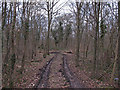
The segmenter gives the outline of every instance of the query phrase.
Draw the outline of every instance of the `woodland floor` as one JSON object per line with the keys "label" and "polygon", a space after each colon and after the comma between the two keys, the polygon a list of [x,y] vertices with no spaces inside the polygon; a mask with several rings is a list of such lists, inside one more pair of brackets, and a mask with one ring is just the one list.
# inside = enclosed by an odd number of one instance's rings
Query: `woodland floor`
{"label": "woodland floor", "polygon": [[[110,83],[100,81],[95,79],[91,79],[90,77],[92,73],[84,70],[85,69],[80,66],[81,67],[76,67],[75,64],[75,57],[73,53],[70,53],[60,52],[58,53],[52,53],[48,56],[45,58],[43,58],[43,54],[41,53],[38,54],[36,60],[31,60],[33,61],[26,62],[25,67],[25,73],[24,71],[23,75],[20,75],[17,70],[19,70],[20,66],[18,65],[16,65],[15,80],[15,87],[18,88],[52,88],[86,88],[107,88],[112,86],[108,84]],[[64,56],[66,59],[66,68],[65,65]],[[79,84],[81,85],[76,85]]]}

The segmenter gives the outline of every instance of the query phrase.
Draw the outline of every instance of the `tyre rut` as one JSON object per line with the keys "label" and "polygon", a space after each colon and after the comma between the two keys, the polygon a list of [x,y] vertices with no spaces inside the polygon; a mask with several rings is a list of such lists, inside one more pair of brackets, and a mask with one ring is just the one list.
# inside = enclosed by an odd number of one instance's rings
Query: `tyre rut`
{"label": "tyre rut", "polygon": [[49,61],[43,68],[41,74],[39,75],[40,77],[39,81],[38,81],[34,87],[34,88],[38,89],[39,88],[83,88],[83,86],[70,70],[68,65],[67,62],[67,58],[65,54],[62,54],[58,52],[56,52],[52,53],[56,55],[51,59]]}

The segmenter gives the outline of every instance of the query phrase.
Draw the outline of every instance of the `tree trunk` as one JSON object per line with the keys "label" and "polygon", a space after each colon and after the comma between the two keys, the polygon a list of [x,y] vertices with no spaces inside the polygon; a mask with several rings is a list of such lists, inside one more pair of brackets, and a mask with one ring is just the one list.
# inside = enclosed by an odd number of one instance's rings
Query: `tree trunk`
{"label": "tree trunk", "polygon": [[[25,60],[27,56],[26,52],[27,50],[27,44],[26,44],[28,36],[29,32],[28,34],[29,28],[29,16],[30,12],[29,14],[29,8],[28,8],[27,9],[27,19],[25,19],[25,12],[23,13],[24,17],[23,21],[24,19],[23,30],[25,31],[24,34],[24,51],[21,65],[21,74],[22,74],[24,70]],[[27,1],[27,8],[29,3]],[[23,7],[23,12],[25,9],[23,5]],[[24,3],[24,2],[23,1],[23,3]]]}
{"label": "tree trunk", "polygon": [[47,44],[46,42],[47,46],[46,44],[47,48],[47,53],[49,56],[49,40],[50,28],[50,11],[49,4],[49,0],[47,3],[48,15],[48,31],[47,40]]}
{"label": "tree trunk", "polygon": [[98,7],[99,7],[97,11],[97,3],[95,1],[95,13],[96,19],[95,17],[96,27],[94,41],[94,62],[93,71],[94,77],[96,75],[97,61],[97,52],[98,48],[97,47],[98,45],[97,40],[98,42],[98,38],[99,24],[99,14],[100,2],[99,3]]}
{"label": "tree trunk", "polygon": [[[4,29],[6,22],[6,18],[7,12],[6,14],[7,6],[7,2],[2,2],[2,51],[3,53],[4,40]],[[4,5],[5,3],[5,7]]]}
{"label": "tree trunk", "polygon": [[88,41],[88,45],[87,45],[85,53],[87,53],[85,55],[87,59],[89,47],[90,43],[90,41]]}
{"label": "tree trunk", "polygon": [[117,62],[117,58],[118,52],[117,53],[118,47],[118,40],[116,44],[115,54],[115,58],[114,62],[113,69],[111,74],[110,83],[113,84],[113,81],[115,73],[116,66]]}
{"label": "tree trunk", "polygon": [[68,38],[66,36],[65,43],[65,48],[67,48],[68,42]]}
{"label": "tree trunk", "polygon": [[120,87],[120,0],[118,3],[118,28],[119,26],[118,33],[119,36],[118,41],[118,79],[119,77],[118,84],[119,89]]}
{"label": "tree trunk", "polygon": [[[10,35],[9,37],[10,33],[10,29],[9,31],[10,27],[9,23],[10,24],[9,22],[10,14],[10,13],[12,9],[12,5],[10,3],[10,9],[8,15],[8,27],[7,25],[8,30],[6,32],[7,41],[6,42],[6,50],[7,52],[5,56],[4,63],[4,67],[5,65],[4,69],[6,69],[6,65],[8,61],[8,57],[10,52],[9,41],[10,37],[9,39]],[[3,71],[4,71],[4,70],[3,69]]]}
{"label": "tree trunk", "polygon": [[11,64],[10,68],[11,66],[10,70],[10,74],[9,77],[10,75],[9,86],[11,88],[13,88],[14,85],[13,84],[14,80],[13,77],[12,73],[13,74],[15,64],[16,60],[15,50],[14,45],[14,34],[15,30],[13,29],[15,29],[16,17],[16,2],[14,2],[14,14],[13,18],[12,31],[12,35],[11,40],[12,38],[12,44],[11,42],[12,46],[11,44],[12,52],[11,58],[11,62],[10,66]]}
{"label": "tree trunk", "polygon": [[77,19],[76,17],[77,23],[77,40],[76,53],[76,66],[79,66],[79,62],[78,64],[79,60],[79,55],[80,43],[80,25],[79,27],[80,23],[80,8],[79,4],[81,3],[77,2],[76,1],[77,11],[77,17],[76,15]]}

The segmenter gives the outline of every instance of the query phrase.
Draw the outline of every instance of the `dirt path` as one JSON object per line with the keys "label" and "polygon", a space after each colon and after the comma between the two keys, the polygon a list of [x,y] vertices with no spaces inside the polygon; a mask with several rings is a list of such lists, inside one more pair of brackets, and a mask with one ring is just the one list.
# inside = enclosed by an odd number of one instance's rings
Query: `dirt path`
{"label": "dirt path", "polygon": [[63,55],[63,66],[64,70],[63,68],[66,79],[70,82],[70,87],[73,88],[84,88],[86,86],[83,85],[81,85],[83,84],[79,82],[78,78],[75,77],[73,73],[69,68],[68,66],[67,59],[66,55]]}
{"label": "dirt path", "polygon": [[56,56],[56,54],[54,57],[49,60],[51,61],[48,61],[46,65],[42,68],[42,72],[39,74],[40,78],[39,80],[34,87],[35,88],[47,88],[48,86],[48,80],[50,71],[50,67],[53,61]]}
{"label": "dirt path", "polygon": [[66,81],[65,76],[64,78],[62,71],[63,71],[62,68],[63,70],[62,65],[63,64],[62,57],[64,57],[60,54],[58,54],[54,61],[53,61],[50,69],[49,82],[49,88],[66,88],[70,87],[68,82]]}
{"label": "dirt path", "polygon": [[71,70],[69,68],[67,63],[67,59],[66,55],[59,53],[55,53],[55,55],[44,67],[41,74],[40,73],[40,78],[38,82],[35,86],[35,88],[83,88],[83,86],[77,79],[73,74]]}

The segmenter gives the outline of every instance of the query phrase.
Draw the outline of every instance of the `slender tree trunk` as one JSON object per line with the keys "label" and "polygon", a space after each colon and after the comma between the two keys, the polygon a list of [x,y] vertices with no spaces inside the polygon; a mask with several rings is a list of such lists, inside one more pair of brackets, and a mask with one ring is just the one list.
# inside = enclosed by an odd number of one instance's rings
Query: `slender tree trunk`
{"label": "slender tree trunk", "polygon": [[[101,38],[101,51],[102,57],[100,61],[101,65],[100,69],[101,68],[102,70],[103,64],[103,59],[102,61],[104,54],[104,34]],[[101,22],[103,22],[102,7],[103,6],[101,2]],[[100,24],[102,24],[101,28],[101,32],[104,32],[103,27],[103,23]]]}
{"label": "slender tree trunk", "polygon": [[[7,76],[2,78],[5,80],[3,80],[3,84],[6,86],[7,85],[6,81],[7,83],[8,74],[7,73],[7,69],[6,71],[7,67],[8,59],[8,55],[10,50],[8,48],[8,39],[9,35],[7,34],[9,34],[9,30],[7,30],[6,33],[7,40],[6,43],[6,53],[5,57],[3,61],[3,72],[2,72],[4,77],[5,75]],[[4,39],[4,30],[5,32],[4,28],[6,23],[6,18],[7,12],[6,14],[7,3],[6,2],[2,2],[2,51],[3,53]],[[8,16],[9,18],[9,15]],[[8,26],[7,25],[7,27],[8,27]]]}
{"label": "slender tree trunk", "polygon": [[117,58],[118,52],[117,53],[118,47],[118,42],[117,40],[115,52],[115,56],[113,68],[110,80],[110,83],[113,84],[114,74],[115,76],[115,71],[117,63],[117,60],[118,56]]}
{"label": "slender tree trunk", "polygon": [[8,27],[7,25],[8,29],[6,32],[7,41],[6,42],[6,50],[7,52],[5,56],[4,63],[4,67],[5,65],[4,69],[6,69],[6,65],[8,61],[8,58],[10,51],[9,41],[10,37],[10,29],[9,31],[10,27],[9,23],[10,24],[9,22],[10,14],[10,13],[12,9],[12,5],[10,3],[10,9],[8,15]]}
{"label": "slender tree trunk", "polygon": [[[25,60],[27,56],[26,52],[27,50],[27,42],[26,44],[28,37],[29,32],[28,34],[29,28],[29,14],[30,14],[28,6],[29,3],[27,1],[27,20],[26,18],[23,26],[24,28],[25,33],[24,31],[24,51],[21,65],[21,74],[22,74],[24,70]],[[24,6],[23,9],[25,9]],[[25,16],[25,13],[24,14]],[[25,17],[24,16],[24,18],[25,18]]]}
{"label": "slender tree trunk", "polygon": [[119,36],[118,41],[118,79],[119,77],[118,84],[119,89],[120,87],[120,0],[118,3],[118,28],[119,26],[118,33]]}
{"label": "slender tree trunk", "polygon": [[[3,30],[6,23],[6,15],[7,15],[6,10],[7,10],[7,2],[2,2],[2,31]],[[5,4],[5,5],[4,4]],[[4,5],[4,6],[3,5]]]}
{"label": "slender tree trunk", "polygon": [[100,61],[99,59],[100,49],[100,42],[99,38],[100,40],[99,35],[99,16],[100,6],[100,2],[98,2],[97,17],[97,28],[96,26],[97,32],[97,58],[98,56],[97,60],[97,64],[96,62],[97,68],[98,69]]}
{"label": "slender tree trunk", "polygon": [[40,27],[39,31],[40,29],[39,34],[39,42],[40,52],[41,50],[41,36],[42,28],[41,19],[40,22]]}
{"label": "slender tree trunk", "polygon": [[24,51],[22,59],[21,68],[21,72],[20,73],[22,74],[24,70],[25,61],[26,53],[26,39],[24,42]]}
{"label": "slender tree trunk", "polygon": [[88,45],[87,46],[85,54],[86,52],[86,57],[87,59],[89,47],[90,43],[90,41],[88,41]]}
{"label": "slender tree trunk", "polygon": [[[103,52],[104,46],[104,34],[103,37],[101,39],[101,48]],[[102,6],[103,6],[101,2],[101,23],[103,20],[103,15]],[[103,25],[101,28],[101,33],[103,30]],[[102,22],[102,24],[103,24],[103,23]]]}
{"label": "slender tree trunk", "polygon": [[67,48],[68,42],[68,38],[66,36],[65,43],[65,48]]}
{"label": "slender tree trunk", "polygon": [[6,18],[7,12],[6,14],[7,6],[7,2],[2,2],[2,51],[3,53],[4,40],[4,29],[6,22]]}
{"label": "slender tree trunk", "polygon": [[50,28],[50,11],[49,4],[49,0],[47,3],[48,15],[48,29],[47,42],[47,46],[46,44],[47,48],[47,53],[49,56],[49,40]]}
{"label": "slender tree trunk", "polygon": [[79,2],[76,2],[77,8],[77,17],[76,15],[77,19],[77,41],[76,54],[76,66],[79,66],[79,62],[78,64],[79,60],[79,56],[80,52],[79,54],[80,44],[80,9]]}
{"label": "slender tree trunk", "polygon": [[22,27],[24,38],[25,39],[24,42],[24,47],[23,54],[22,58],[21,67],[20,73],[22,74],[24,70],[24,63],[25,57],[26,45],[26,40],[25,36],[26,38],[25,34],[26,30],[25,29],[25,2],[23,0],[23,6],[22,17],[23,15],[22,20]]}
{"label": "slender tree trunk", "polygon": [[96,75],[97,61],[97,52],[98,48],[97,47],[98,45],[97,40],[98,42],[98,38],[99,24],[99,14],[100,2],[99,3],[98,7],[99,7],[97,11],[97,2],[95,2],[95,13],[96,19],[95,17],[96,27],[95,33],[94,44],[94,62],[93,71],[94,77]]}
{"label": "slender tree trunk", "polygon": [[[88,45],[89,44],[86,44],[88,40],[89,43],[88,38],[88,21],[86,24],[86,31],[84,44],[84,55],[82,56],[86,57],[86,49]],[[84,61],[84,60],[83,59],[83,61]]]}
{"label": "slender tree trunk", "polygon": [[[93,67],[94,76],[95,76],[95,72],[96,72],[96,58],[97,56],[96,56],[96,53],[97,53],[97,25],[96,25],[96,30],[95,30],[95,37],[94,37],[94,66]],[[96,16],[96,5],[97,3],[95,2],[95,16]],[[95,18],[97,22],[97,18]],[[97,23],[96,24],[97,24]]]}
{"label": "slender tree trunk", "polygon": [[15,29],[16,17],[16,2],[14,2],[14,14],[13,18],[12,31],[12,38],[11,36],[12,44],[11,42],[12,46],[11,44],[12,48],[11,46],[12,49],[11,62],[10,66],[11,64],[10,68],[11,66],[10,70],[10,74],[9,77],[10,75],[9,86],[11,88],[15,87],[14,86],[13,81],[14,83],[13,74],[14,68],[16,60],[15,50],[14,43],[14,34],[15,30],[13,29]]}

